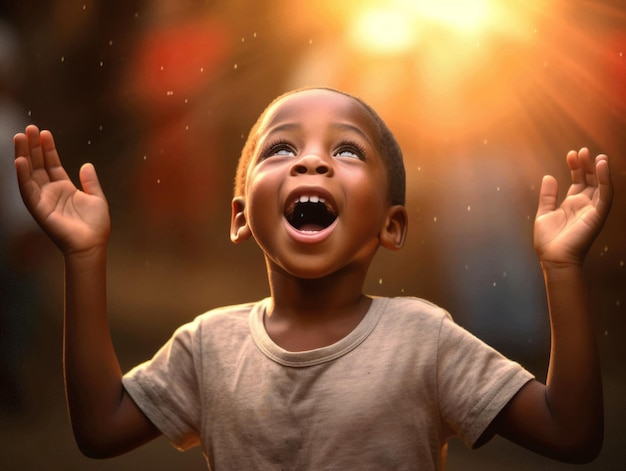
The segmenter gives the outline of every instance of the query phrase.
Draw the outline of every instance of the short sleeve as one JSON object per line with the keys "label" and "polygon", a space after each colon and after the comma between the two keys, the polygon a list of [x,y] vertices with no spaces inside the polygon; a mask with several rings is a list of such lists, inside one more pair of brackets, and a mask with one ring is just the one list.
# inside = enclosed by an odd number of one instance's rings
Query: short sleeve
{"label": "short sleeve", "polygon": [[437,365],[437,382],[442,420],[470,447],[475,443],[491,422],[522,386],[532,379],[534,376],[517,363],[507,358],[455,323],[446,316],[441,325]]}
{"label": "short sleeve", "polygon": [[194,350],[198,349],[199,323],[196,321],[179,328],[168,342],[148,361],[135,367],[123,377],[123,385],[129,394],[139,407],[153,423],[172,443],[177,449],[184,450],[200,444],[199,434],[201,413],[201,403],[198,385],[198,377],[199,365],[195,363],[201,361],[201,353]]}

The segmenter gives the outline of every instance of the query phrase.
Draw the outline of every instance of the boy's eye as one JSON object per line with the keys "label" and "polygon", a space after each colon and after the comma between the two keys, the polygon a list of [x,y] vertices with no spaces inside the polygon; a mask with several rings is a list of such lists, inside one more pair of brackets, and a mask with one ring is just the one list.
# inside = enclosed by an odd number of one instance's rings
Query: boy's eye
{"label": "boy's eye", "polygon": [[284,156],[295,155],[295,152],[291,149],[283,147],[275,150],[272,153],[272,155],[279,155]]}
{"label": "boy's eye", "polygon": [[336,157],[341,157],[352,158],[361,160],[365,160],[364,154],[364,150],[359,146],[355,144],[348,144],[340,146],[335,152],[334,155]]}
{"label": "boy's eye", "polygon": [[281,142],[268,147],[267,151],[263,153],[263,157],[265,158],[273,156],[295,156],[296,152],[294,148],[290,145],[286,143]]}

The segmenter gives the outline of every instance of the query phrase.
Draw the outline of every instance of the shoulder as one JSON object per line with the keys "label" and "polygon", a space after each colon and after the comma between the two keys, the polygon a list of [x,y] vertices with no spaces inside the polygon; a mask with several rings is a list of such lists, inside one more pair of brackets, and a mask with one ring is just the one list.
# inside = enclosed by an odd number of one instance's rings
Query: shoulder
{"label": "shoulder", "polygon": [[252,310],[261,305],[266,301],[264,299],[259,301],[251,302],[234,305],[218,307],[210,310],[197,316],[193,321],[201,324],[217,322],[227,322],[231,320],[235,321],[242,318],[246,319]]}
{"label": "shoulder", "polygon": [[397,297],[377,298],[373,299],[380,299],[386,301],[388,304],[389,308],[398,309],[406,309],[414,312],[443,314],[449,316],[449,313],[441,307],[423,298],[412,296],[401,296]]}
{"label": "shoulder", "polygon": [[394,298],[378,298],[377,304],[382,307],[378,329],[386,336],[392,335],[396,338],[407,338],[413,343],[421,343],[421,347],[429,345],[441,353],[449,350],[456,351],[462,350],[461,346],[469,348],[483,350],[494,350],[464,328],[456,323],[449,312],[443,308],[429,301],[415,297],[396,297]]}
{"label": "shoulder", "polygon": [[191,321],[177,328],[173,336],[175,338],[185,338],[192,342],[196,339],[206,341],[208,337],[221,337],[224,332],[228,332],[229,336],[235,336],[239,333],[242,335],[247,335],[249,331],[249,319],[252,311],[261,308],[266,300],[246,303],[215,308],[205,312],[197,316]]}
{"label": "shoulder", "polygon": [[378,324],[375,330],[377,336],[384,338],[387,343],[391,337],[397,345],[406,343],[407,347],[423,349],[430,348],[437,348],[443,323],[447,321],[452,322],[450,314],[444,309],[426,300],[415,297],[394,297],[392,298],[374,298],[374,306],[380,310]]}
{"label": "shoulder", "polygon": [[441,307],[420,297],[408,297],[375,298],[379,304],[383,306],[384,312],[382,317],[387,321],[392,321],[398,323],[408,323],[430,324],[438,325],[445,320],[452,320],[450,313]]}
{"label": "shoulder", "polygon": [[193,321],[185,325],[194,327],[221,323],[236,322],[243,320],[247,321],[252,310],[262,307],[266,300],[266,299],[257,301],[214,308],[196,316]]}

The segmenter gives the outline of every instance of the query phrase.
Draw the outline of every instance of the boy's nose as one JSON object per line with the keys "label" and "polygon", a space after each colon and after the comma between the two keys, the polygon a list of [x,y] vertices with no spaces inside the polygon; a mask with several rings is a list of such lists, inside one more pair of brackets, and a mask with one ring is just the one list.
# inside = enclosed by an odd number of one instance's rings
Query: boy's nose
{"label": "boy's nose", "polygon": [[305,174],[314,174],[331,176],[332,172],[332,166],[327,161],[315,154],[308,154],[300,158],[293,164],[291,172],[292,175]]}

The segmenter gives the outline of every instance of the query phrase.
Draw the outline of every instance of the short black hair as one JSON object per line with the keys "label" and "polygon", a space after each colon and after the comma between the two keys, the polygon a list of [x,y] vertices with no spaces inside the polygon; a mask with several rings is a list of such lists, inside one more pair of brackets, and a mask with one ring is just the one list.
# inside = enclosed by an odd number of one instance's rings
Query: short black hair
{"label": "short black hair", "polygon": [[261,114],[251,129],[241,153],[236,172],[234,188],[234,196],[243,196],[245,192],[245,187],[248,168],[257,146],[259,136],[258,131],[269,109],[277,102],[288,96],[310,90],[326,90],[346,96],[356,101],[370,117],[378,134],[378,150],[381,154],[387,171],[389,200],[391,205],[405,205],[406,177],[401,148],[387,125],[373,108],[361,99],[348,93],[327,87],[306,87],[290,91],[279,96],[270,103]]}

